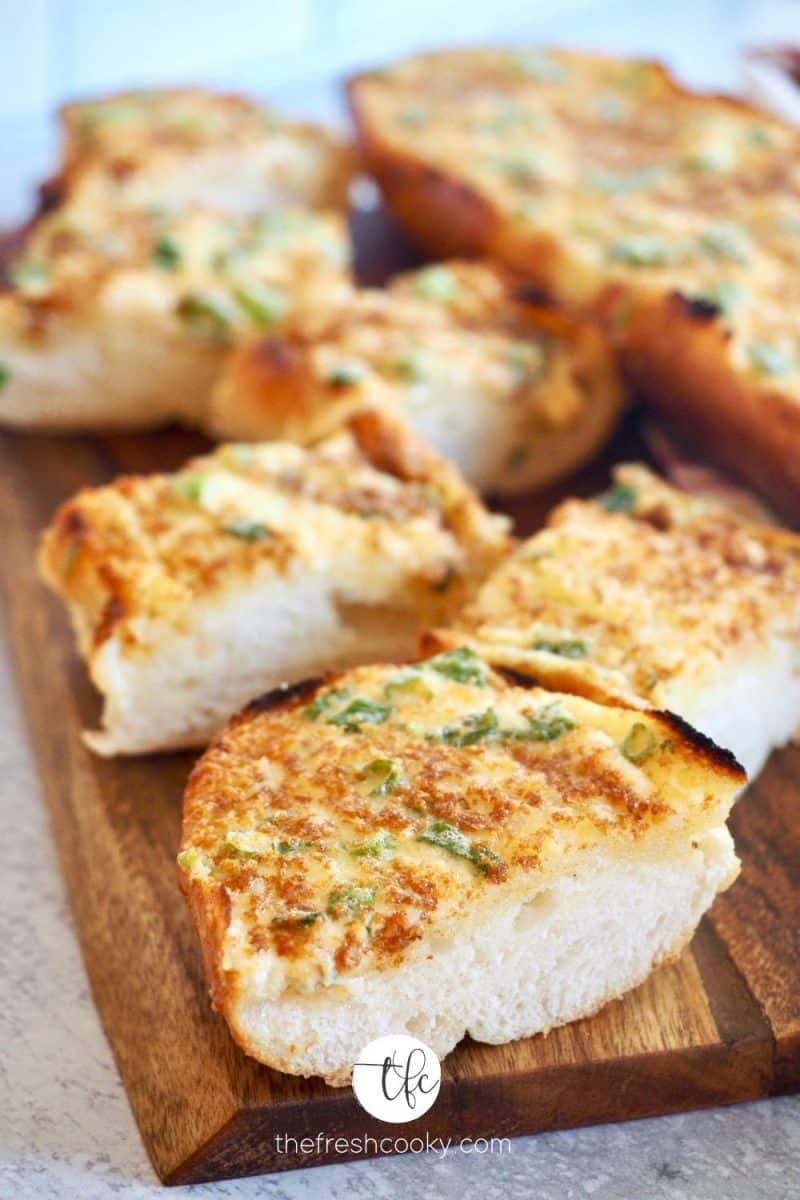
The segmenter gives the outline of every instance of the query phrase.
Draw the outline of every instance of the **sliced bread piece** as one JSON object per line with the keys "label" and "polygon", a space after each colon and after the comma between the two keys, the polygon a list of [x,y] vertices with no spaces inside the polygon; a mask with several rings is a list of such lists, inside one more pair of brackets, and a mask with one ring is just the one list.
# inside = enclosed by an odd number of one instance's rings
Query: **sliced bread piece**
{"label": "sliced bread piece", "polygon": [[366,158],[396,216],[436,255],[492,253],[522,271],[558,301],[596,311],[619,342],[625,367],[637,388],[721,462],[760,488],[794,520],[800,520],[800,343],[794,314],[800,301],[800,165],[800,131],[734,99],[688,92],[657,63],[575,51],[461,49],[414,58],[353,80],[351,99]]}
{"label": "sliced bread piece", "polygon": [[68,104],[61,109],[62,145],[60,170],[44,189],[50,203],[65,198],[90,206],[183,209],[202,205],[237,215],[258,215],[270,209],[297,206],[308,208],[345,208],[354,161],[352,151],[341,138],[317,125],[288,118],[244,96],[198,88],[174,88],[124,92]]}
{"label": "sliced bread piece", "polygon": [[771,750],[791,737],[800,723],[800,535],[749,522],[710,500],[699,500],[669,486],[643,466],[627,465],[616,468],[612,489],[593,501],[569,500],[554,509],[545,528],[523,543],[493,574],[449,631],[438,631],[426,644],[430,647],[475,643],[493,660],[521,670],[548,686],[589,696],[669,709],[733,752],[752,777],[759,771]]}
{"label": "sliced bread piece", "polygon": [[369,666],[262,697],[228,724],[196,766],[186,789],[179,875],[198,931],[213,1002],[244,1051],[274,1068],[345,1085],[362,1048],[379,1035],[412,1034],[444,1056],[467,1033],[478,1040],[501,1044],[590,1014],[644,980],[655,965],[678,955],[717,893],[732,881],[739,867],[724,819],[744,775],[732,757],[668,714],[611,706],[510,682],[465,647],[411,666]]}
{"label": "sliced bread piece", "polygon": [[83,490],[60,508],[43,539],[39,563],[46,581],[67,600],[80,650],[104,702],[101,731],[87,734],[87,742],[101,754],[136,753],[202,744],[238,708],[260,690],[335,666],[412,653],[421,629],[432,620],[448,620],[509,548],[506,518],[490,516],[454,469],[396,425],[366,412],[353,419],[349,430],[309,450],[285,443],[222,446],[212,455],[191,461],[178,474],[119,478],[108,486]]}
{"label": "sliced bread piece", "polygon": [[0,422],[25,428],[98,429],[148,427],[179,418],[193,424],[204,422],[212,384],[233,338],[248,333],[276,328],[303,304],[330,304],[349,291],[349,242],[345,224],[338,215],[295,211],[250,218],[196,210],[173,216],[145,213],[91,211],[68,205],[37,222],[10,268],[11,288],[0,295]]}
{"label": "sliced bread piece", "polygon": [[241,343],[227,361],[212,397],[210,427],[216,436],[239,439],[285,437],[306,443],[336,428],[349,413],[373,401],[376,382],[414,429],[459,466],[469,481],[485,492],[514,493],[545,485],[576,468],[593,455],[609,435],[622,407],[622,390],[610,349],[596,328],[526,299],[526,289],[507,274],[488,264],[454,262],[434,265],[397,277],[387,288],[354,291],[351,302],[322,315],[316,308],[284,334]]}

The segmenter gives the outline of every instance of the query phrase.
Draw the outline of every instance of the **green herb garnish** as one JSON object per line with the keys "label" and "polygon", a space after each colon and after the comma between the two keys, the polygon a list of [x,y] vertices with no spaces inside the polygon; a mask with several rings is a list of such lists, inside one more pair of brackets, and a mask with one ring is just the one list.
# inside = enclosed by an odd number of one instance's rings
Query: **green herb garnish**
{"label": "green herb garnish", "polygon": [[374,903],[375,895],[374,888],[362,886],[352,886],[343,888],[334,889],[329,895],[325,911],[334,918],[350,918],[356,916],[364,907],[371,907]]}
{"label": "green herb garnish", "polygon": [[611,195],[626,195],[654,187],[663,179],[666,170],[663,166],[653,164],[626,171],[613,171],[603,168],[593,168],[584,175],[584,182],[596,190]]}
{"label": "green herb garnish", "polygon": [[379,725],[385,723],[391,713],[391,706],[382,704],[360,697],[355,697],[344,709],[332,716],[327,718],[327,724],[340,726],[347,732],[359,732],[363,725]]}
{"label": "green herb garnish", "polygon": [[346,688],[335,688],[328,691],[319,693],[315,698],[303,711],[303,715],[307,718],[313,720],[320,716],[329,712],[334,703],[338,700],[343,700],[347,698],[350,691]]}
{"label": "green herb garnish", "polygon": [[482,740],[492,740],[499,734],[499,725],[497,716],[494,709],[490,708],[482,713],[470,714],[461,721],[444,727],[438,735],[432,735],[432,740],[439,740],[456,747],[466,747]]}
{"label": "green herb garnish", "polygon": [[779,346],[761,341],[748,344],[747,349],[747,354],[751,363],[766,375],[777,376],[789,373],[792,369],[792,361],[788,354]]}
{"label": "green herb garnish", "polygon": [[627,484],[615,483],[608,490],[597,497],[597,501],[607,512],[618,513],[630,513],[635,509],[637,498],[635,490]]}
{"label": "green herb garnish", "polygon": [[608,249],[607,255],[610,261],[633,266],[661,266],[671,264],[678,259],[679,253],[677,248],[656,235],[648,234],[637,234],[615,241]]}
{"label": "green herb garnish", "polygon": [[287,307],[286,296],[278,290],[256,282],[252,282],[246,285],[240,285],[234,289],[235,299],[255,324],[262,328],[272,327],[285,314]]}
{"label": "green herb garnish", "polygon": [[402,774],[396,770],[393,761],[387,758],[376,758],[361,769],[360,777],[370,785],[370,796],[385,796],[391,793],[395,787],[403,782]]}
{"label": "green herb garnish", "polygon": [[444,820],[434,820],[417,840],[437,847],[456,857],[469,861],[481,874],[488,874],[492,867],[501,862],[499,856],[487,846],[474,844],[458,829]]}
{"label": "green herb garnish", "polygon": [[231,521],[223,526],[223,531],[246,541],[256,542],[265,540],[273,536],[273,531],[269,527],[262,523],[241,518]]}
{"label": "green herb garnish", "polygon": [[455,649],[437,655],[424,663],[424,667],[457,682],[479,686],[485,686],[487,677],[487,668],[482,659],[469,646],[462,646]]}
{"label": "green herb garnish", "polygon": [[9,368],[7,365],[0,363],[0,391],[10,382],[12,376]]}
{"label": "green herb garnish", "polygon": [[538,638],[532,644],[531,649],[544,652],[570,659],[582,659],[586,657],[588,652],[588,643],[582,638],[567,638],[563,639],[549,638]]}
{"label": "green herb garnish", "polygon": [[521,729],[512,731],[506,735],[521,741],[552,741],[573,729],[575,725],[573,718],[561,708],[560,703],[556,701],[544,706],[535,713],[526,715],[526,725]]}
{"label": "green herb garnish", "polygon": [[637,722],[631,727],[622,744],[621,749],[624,756],[635,765],[639,765],[648,759],[657,748],[657,738],[651,729],[642,722]]}
{"label": "green herb garnish", "polygon": [[379,830],[365,842],[349,846],[349,853],[355,857],[364,857],[384,859],[392,856],[395,848],[394,838],[386,830]]}
{"label": "green herb garnish", "polygon": [[174,496],[196,503],[202,502],[204,488],[207,482],[207,476],[200,473],[184,473],[176,476],[171,483],[171,491]]}
{"label": "green herb garnish", "polygon": [[356,363],[347,364],[343,363],[331,369],[326,376],[327,382],[336,387],[347,387],[356,385],[365,377],[366,369],[362,364]]}
{"label": "green herb garnish", "polygon": [[177,314],[202,336],[219,340],[227,336],[232,325],[237,321],[239,314],[236,306],[229,296],[221,293],[206,292],[189,294],[181,298],[177,307]]}
{"label": "green herb garnish", "polygon": [[21,259],[12,263],[9,269],[9,278],[14,285],[22,291],[37,292],[41,291],[47,286],[50,276],[49,269],[46,264],[33,259]]}
{"label": "green herb garnish", "polygon": [[698,238],[700,247],[714,259],[731,261],[741,264],[748,262],[750,246],[747,236],[741,227],[732,222],[719,222],[710,226]]}
{"label": "green herb garnish", "polygon": [[164,270],[175,271],[182,263],[182,254],[180,248],[175,240],[168,236],[161,236],[154,244],[152,259],[155,264]]}
{"label": "green herb garnish", "polygon": [[416,275],[413,286],[416,293],[423,298],[438,301],[451,301],[457,296],[458,290],[457,282],[451,271],[445,267],[438,265],[422,268]]}
{"label": "green herb garnish", "polygon": [[286,915],[273,918],[271,923],[274,928],[287,929],[308,927],[314,924],[323,914],[319,911],[309,911],[300,913]]}

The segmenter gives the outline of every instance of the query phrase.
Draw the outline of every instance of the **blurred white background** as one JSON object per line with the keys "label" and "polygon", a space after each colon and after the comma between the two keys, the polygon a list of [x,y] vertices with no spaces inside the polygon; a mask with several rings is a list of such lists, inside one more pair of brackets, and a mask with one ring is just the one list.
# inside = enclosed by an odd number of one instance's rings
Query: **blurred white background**
{"label": "blurred white background", "polygon": [[0,0],[0,44],[3,48],[0,95],[0,224],[16,222],[29,210],[34,183],[46,173],[53,156],[53,110],[63,99],[126,86],[181,82],[204,82],[243,88],[310,115],[340,116],[336,91],[330,82],[350,70],[420,48],[458,42],[547,40],[629,52],[651,53],[666,59],[691,83],[735,90],[741,83],[739,48],[749,40],[800,40],[800,0],[515,0],[222,0]]}

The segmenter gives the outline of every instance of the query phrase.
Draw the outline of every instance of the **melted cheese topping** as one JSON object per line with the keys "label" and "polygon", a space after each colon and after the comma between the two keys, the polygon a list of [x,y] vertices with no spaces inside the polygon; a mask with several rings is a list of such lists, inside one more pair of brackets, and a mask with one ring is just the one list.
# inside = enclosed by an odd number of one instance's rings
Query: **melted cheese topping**
{"label": "melted cheese topping", "polygon": [[287,118],[241,95],[210,92],[196,87],[126,92],[65,106],[61,112],[63,131],[63,168],[59,184],[84,203],[159,203],[159,191],[168,191],[176,176],[182,174],[190,188],[202,157],[235,167],[236,158],[243,167],[259,169],[286,202],[344,206],[351,165],[349,149],[336,137],[321,127]]}
{"label": "melted cheese topping", "polygon": [[9,272],[25,327],[33,333],[51,311],[91,312],[94,306],[155,312],[201,340],[226,341],[236,332],[273,328],[304,304],[334,302],[349,292],[349,243],[345,223],[336,215],[299,211],[276,212],[253,219],[196,211],[179,214],[91,210],[69,204],[37,223]]}
{"label": "melted cheese topping", "polygon": [[440,390],[450,388],[459,380],[500,404],[513,404],[513,410],[501,416],[514,422],[522,450],[528,437],[538,429],[559,428],[578,419],[589,399],[581,384],[581,330],[552,313],[550,323],[537,326],[535,317],[514,299],[513,289],[502,275],[485,265],[451,262],[397,277],[385,290],[362,290],[317,334],[311,322],[311,364],[318,386],[326,387],[332,399],[346,387],[359,388],[376,374],[409,408],[424,408]]}
{"label": "melted cheese topping", "polygon": [[787,532],[748,524],[723,509],[677,492],[642,467],[618,467],[613,488],[597,501],[568,500],[553,512],[546,528],[529,539],[490,578],[458,620],[458,634],[498,649],[505,659],[576,682],[582,679],[614,693],[669,708],[671,683],[679,680],[700,688],[704,679],[714,678],[732,652],[759,652],[773,636],[797,636],[800,588],[800,537]]}
{"label": "melted cheese topping", "polygon": [[392,150],[462,180],[504,218],[510,255],[530,267],[530,245],[538,238],[557,239],[564,256],[557,285],[570,300],[588,301],[600,286],[616,279],[633,286],[636,296],[671,288],[705,305],[730,331],[731,364],[750,375],[755,386],[776,386],[800,395],[800,337],[792,314],[800,300],[800,273],[787,269],[800,261],[800,133],[736,101],[687,94],[655,63],[571,52],[469,50],[418,57],[358,79],[354,91],[356,113]]}
{"label": "melted cheese topping", "polygon": [[741,774],[722,753],[690,740],[679,726],[660,716],[595,705],[584,699],[508,684],[471,651],[461,648],[414,665],[359,668],[325,682],[266,697],[236,718],[197,765],[187,789],[180,867],[189,880],[224,895],[229,914],[222,968],[235,973],[259,971],[266,991],[327,985],[346,974],[390,966],[456,921],[468,921],[473,904],[523,888],[534,892],[569,864],[569,855],[592,847],[706,827],[722,818]]}
{"label": "melted cheese topping", "polygon": [[306,571],[331,580],[346,601],[442,613],[456,603],[466,580],[480,567],[482,553],[495,562],[506,544],[504,519],[490,517],[457,476],[435,458],[412,479],[377,466],[352,433],[345,432],[311,450],[284,443],[221,446],[213,455],[193,460],[178,474],[120,478],[109,486],[82,491],[60,509],[45,537],[42,556],[49,579],[79,607],[95,648],[113,633],[122,636],[129,650],[136,645],[139,622],[160,616],[176,623],[191,621],[193,605],[215,596],[223,603],[226,589]]}

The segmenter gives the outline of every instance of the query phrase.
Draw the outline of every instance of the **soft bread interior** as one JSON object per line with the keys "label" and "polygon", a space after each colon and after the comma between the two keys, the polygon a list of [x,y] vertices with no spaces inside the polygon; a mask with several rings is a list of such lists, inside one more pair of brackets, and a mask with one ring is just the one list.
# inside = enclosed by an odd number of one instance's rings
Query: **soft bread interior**
{"label": "soft bread interior", "polygon": [[143,308],[104,312],[94,326],[68,318],[50,322],[47,340],[34,343],[18,340],[4,344],[1,351],[10,375],[0,394],[0,423],[55,430],[81,427],[85,429],[146,428],[178,419],[201,423],[224,353],[224,347],[192,339],[164,329],[164,314]]}
{"label": "soft bread interior", "polygon": [[213,603],[198,604],[193,611],[191,626],[182,630],[167,622],[149,627],[142,650],[129,655],[116,637],[106,641],[91,661],[91,677],[105,699],[101,731],[84,734],[88,745],[102,755],[145,753],[206,744],[227,718],[257,695],[286,682],[374,660],[410,657],[419,633],[420,617],[415,611],[384,604],[345,603],[328,576],[296,572],[288,578],[263,580]]}
{"label": "soft bread interior", "polygon": [[604,853],[599,849],[584,853],[547,888],[476,911],[446,939],[421,945],[415,955],[397,968],[351,977],[308,995],[287,995],[266,1001],[257,966],[241,984],[226,1013],[235,1037],[249,1053],[277,1068],[307,1075],[323,1075],[330,1084],[345,1085],[361,1049],[372,1039],[390,1033],[408,1033],[422,1039],[442,1057],[467,1034],[482,1042],[501,1043],[541,1032],[595,1012],[607,1002],[642,982],[655,964],[678,955],[716,894],[734,880],[739,867],[730,835],[724,825],[694,836],[653,839]]}

